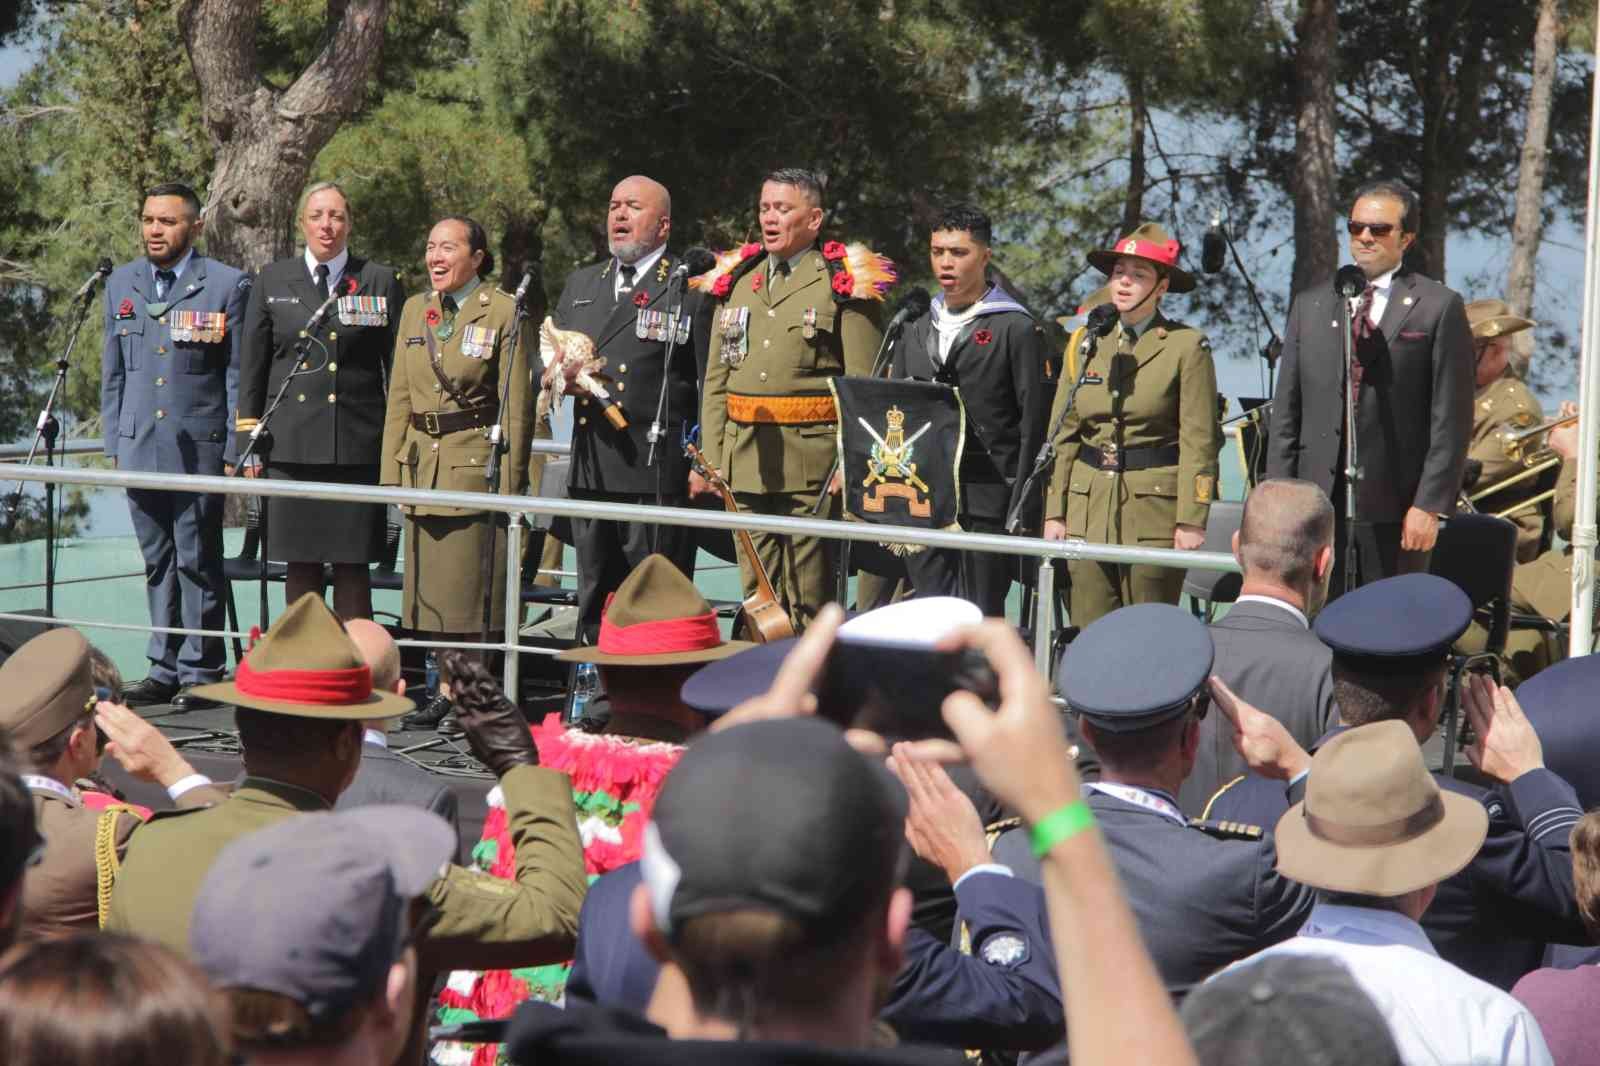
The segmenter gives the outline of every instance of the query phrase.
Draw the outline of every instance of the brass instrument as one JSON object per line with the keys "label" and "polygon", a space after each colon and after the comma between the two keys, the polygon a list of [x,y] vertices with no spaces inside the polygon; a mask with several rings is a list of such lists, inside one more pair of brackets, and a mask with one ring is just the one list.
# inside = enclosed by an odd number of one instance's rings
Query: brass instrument
{"label": "brass instrument", "polygon": [[[1552,430],[1577,421],[1578,416],[1574,415],[1553,419],[1540,424],[1520,429],[1505,429],[1496,434],[1507,459],[1521,463],[1523,469],[1481,488],[1475,489],[1467,498],[1467,503],[1475,512],[1477,502],[1495,495],[1512,486],[1537,477],[1561,463],[1561,457],[1550,448],[1544,438]],[[1495,513],[1496,517],[1506,518],[1538,506],[1555,495],[1555,489],[1548,489]]]}
{"label": "brass instrument", "polygon": [[[1531,455],[1526,453],[1530,444],[1557,428],[1578,421],[1577,414],[1566,417],[1549,420],[1539,425],[1515,430],[1503,430],[1496,435],[1507,459],[1523,462],[1527,465],[1545,459],[1549,449],[1541,446],[1534,449]],[[1539,456],[1537,460],[1531,458],[1535,455]]]}

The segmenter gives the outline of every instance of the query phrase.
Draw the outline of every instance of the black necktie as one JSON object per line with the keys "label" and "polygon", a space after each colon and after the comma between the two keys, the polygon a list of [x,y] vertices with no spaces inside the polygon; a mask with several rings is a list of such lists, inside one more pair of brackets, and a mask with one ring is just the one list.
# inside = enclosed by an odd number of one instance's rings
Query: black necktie
{"label": "black necktie", "polygon": [[619,297],[632,291],[638,268],[634,265],[622,264],[619,269],[620,282],[618,292]]}
{"label": "black necktie", "polygon": [[441,296],[441,305],[445,316],[447,320],[452,320],[457,310],[457,304],[453,296],[447,293]]}
{"label": "black necktie", "polygon": [[318,263],[314,270],[315,281],[319,299],[325,302],[329,293],[329,268],[326,264]]}
{"label": "black necktie", "polygon": [[170,270],[158,270],[156,272],[156,297],[158,301],[165,299],[176,279],[176,273]]}
{"label": "black necktie", "polygon": [[772,279],[773,283],[777,283],[787,278],[791,272],[791,268],[790,263],[786,260],[781,260],[774,264]]}

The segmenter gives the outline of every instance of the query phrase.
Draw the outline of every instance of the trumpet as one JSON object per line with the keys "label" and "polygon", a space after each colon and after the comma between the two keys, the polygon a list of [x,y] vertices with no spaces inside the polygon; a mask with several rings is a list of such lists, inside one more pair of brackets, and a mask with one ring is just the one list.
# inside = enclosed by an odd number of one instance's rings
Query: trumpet
{"label": "trumpet", "polygon": [[1577,414],[1549,420],[1539,425],[1513,430],[1503,430],[1496,435],[1507,459],[1521,462],[1530,467],[1538,464],[1550,458],[1549,449],[1542,444],[1543,437],[1554,429],[1578,421]]}

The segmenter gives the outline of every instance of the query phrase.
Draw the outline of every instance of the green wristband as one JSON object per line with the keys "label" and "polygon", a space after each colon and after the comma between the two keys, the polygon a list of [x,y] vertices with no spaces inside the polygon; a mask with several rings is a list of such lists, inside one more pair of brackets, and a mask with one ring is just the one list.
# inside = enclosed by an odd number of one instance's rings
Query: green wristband
{"label": "green wristband", "polygon": [[1032,827],[1031,834],[1032,849],[1036,858],[1043,860],[1056,845],[1094,826],[1095,822],[1091,809],[1085,800],[1080,799],[1062,806],[1042,818]]}

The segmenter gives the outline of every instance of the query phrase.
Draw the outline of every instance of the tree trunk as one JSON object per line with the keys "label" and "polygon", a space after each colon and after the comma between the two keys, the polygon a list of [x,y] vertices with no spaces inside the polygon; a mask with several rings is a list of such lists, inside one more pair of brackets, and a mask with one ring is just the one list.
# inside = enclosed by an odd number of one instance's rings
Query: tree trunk
{"label": "tree trunk", "polygon": [[286,90],[274,90],[259,77],[255,31],[262,0],[186,0],[179,22],[199,89],[204,124],[217,153],[205,211],[207,252],[222,261],[252,271],[292,253],[294,208],[317,154],[347,118],[359,110],[383,43],[389,0],[329,0],[322,50]]}
{"label": "tree trunk", "polygon": [[1299,292],[1334,273],[1338,263],[1339,243],[1332,224],[1338,210],[1335,165],[1337,53],[1338,20],[1335,0],[1302,0],[1296,26],[1295,68],[1297,72],[1296,101],[1295,165],[1291,178],[1291,192],[1295,203],[1293,292]]}
{"label": "tree trunk", "polygon": [[1536,261],[1542,233],[1542,214],[1553,84],[1560,23],[1557,0],[1541,0],[1535,34],[1531,89],[1528,103],[1515,200],[1511,259],[1508,274],[1506,298],[1514,314],[1532,318],[1536,277]]}
{"label": "tree trunk", "polygon": [[1137,228],[1143,217],[1142,207],[1147,178],[1145,147],[1145,132],[1147,115],[1142,75],[1130,72],[1126,77],[1129,94],[1130,123],[1129,132],[1129,168],[1121,233],[1125,235]]}

